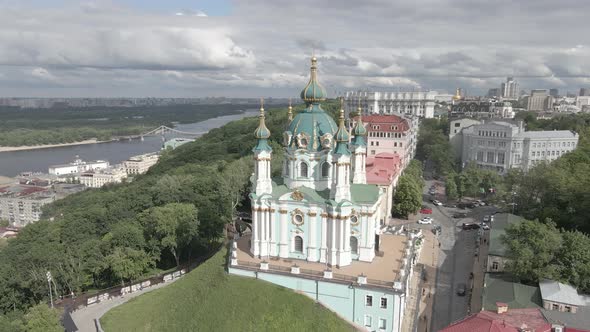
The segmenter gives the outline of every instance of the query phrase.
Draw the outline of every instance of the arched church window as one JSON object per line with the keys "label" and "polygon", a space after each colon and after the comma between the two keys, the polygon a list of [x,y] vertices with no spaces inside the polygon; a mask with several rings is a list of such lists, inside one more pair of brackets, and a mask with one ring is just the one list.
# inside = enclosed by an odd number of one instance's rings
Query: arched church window
{"label": "arched church window", "polygon": [[328,162],[324,162],[322,165],[322,172],[321,170],[322,177],[327,177],[329,176],[330,168],[330,164]]}
{"label": "arched church window", "polygon": [[303,240],[301,236],[295,236],[294,241],[294,246],[295,250],[294,251],[302,253],[303,251]]}
{"label": "arched church window", "polygon": [[304,162],[302,162],[300,166],[300,176],[303,177],[307,178],[308,176],[308,165]]}
{"label": "arched church window", "polygon": [[290,164],[289,160],[286,160],[285,174],[286,176],[290,176]]}
{"label": "arched church window", "polygon": [[358,240],[356,237],[352,236],[350,238],[350,243],[351,253],[356,255],[357,253],[358,255]]}

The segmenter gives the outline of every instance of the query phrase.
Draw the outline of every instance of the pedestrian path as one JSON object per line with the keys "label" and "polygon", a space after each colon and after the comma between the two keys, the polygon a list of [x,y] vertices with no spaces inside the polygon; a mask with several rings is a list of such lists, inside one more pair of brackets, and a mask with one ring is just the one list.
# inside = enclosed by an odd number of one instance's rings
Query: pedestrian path
{"label": "pedestrian path", "polygon": [[158,284],[148,288],[140,290],[136,292],[117,297],[104,301],[82,308],[71,313],[71,317],[78,328],[80,332],[97,332],[94,319],[99,319],[107,312],[113,308],[118,306],[126,302],[135,297],[156,289],[164,287],[181,278],[176,278],[171,281]]}

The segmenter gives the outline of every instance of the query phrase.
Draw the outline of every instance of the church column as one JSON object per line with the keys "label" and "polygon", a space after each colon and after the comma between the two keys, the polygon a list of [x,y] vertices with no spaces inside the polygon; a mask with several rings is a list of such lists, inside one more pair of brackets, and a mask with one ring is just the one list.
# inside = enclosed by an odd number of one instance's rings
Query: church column
{"label": "church column", "polygon": [[330,219],[330,230],[331,242],[330,247],[329,264],[334,265],[336,265],[336,236],[336,221],[333,216]]}
{"label": "church column", "polygon": [[257,207],[255,205],[252,210],[252,229],[251,248],[251,252],[254,256],[258,256],[260,253],[260,244],[259,233],[260,229],[259,222]]}
{"label": "church column", "polygon": [[276,210],[272,208],[270,208],[269,213],[269,221],[270,243],[270,255],[273,256],[277,256],[277,245],[276,236],[278,223],[274,222],[275,218],[275,214]]}
{"label": "church column", "polygon": [[282,207],[279,212],[280,214],[280,233],[279,256],[283,258],[289,258],[289,243],[288,234],[289,224],[287,219],[288,217],[288,212]]}
{"label": "church column", "polygon": [[268,247],[267,244],[268,243],[266,229],[266,214],[263,207],[262,209],[261,207],[260,214],[260,219],[259,224],[261,225],[260,229],[261,229],[260,235],[261,233],[260,250],[260,256],[266,256]]}
{"label": "church column", "polygon": [[318,260],[317,255],[317,213],[311,209],[308,214],[309,215],[308,238],[308,247],[307,260],[314,262]]}
{"label": "church column", "polygon": [[351,234],[350,225],[350,218],[347,218],[345,222],[344,239],[344,250],[347,252],[351,251],[350,250],[350,238]]}
{"label": "church column", "polygon": [[320,256],[320,262],[325,263],[327,259],[327,236],[327,215],[324,213],[322,213],[321,218],[321,235]]}

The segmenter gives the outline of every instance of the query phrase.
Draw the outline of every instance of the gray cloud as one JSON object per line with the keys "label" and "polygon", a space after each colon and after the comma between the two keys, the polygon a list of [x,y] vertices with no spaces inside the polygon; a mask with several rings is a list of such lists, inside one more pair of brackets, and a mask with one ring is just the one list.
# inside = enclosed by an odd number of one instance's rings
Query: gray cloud
{"label": "gray cloud", "polygon": [[564,0],[557,4],[552,0],[502,1],[466,0],[421,0],[410,3],[385,0],[355,1],[351,0],[327,1],[250,0],[234,2],[230,17],[203,17],[192,11],[178,16],[174,8],[158,15],[93,1],[77,7],[35,8],[3,4],[0,13],[0,95],[101,95],[176,96],[229,95],[296,95],[307,79],[310,53],[314,48],[319,61],[320,78],[330,94],[347,89],[366,88],[380,89],[419,88],[453,91],[457,85],[473,93],[482,93],[491,87],[497,87],[506,76],[515,76],[524,88],[558,88],[573,91],[590,84],[590,44],[585,35],[590,28],[586,15],[590,10],[590,2]]}

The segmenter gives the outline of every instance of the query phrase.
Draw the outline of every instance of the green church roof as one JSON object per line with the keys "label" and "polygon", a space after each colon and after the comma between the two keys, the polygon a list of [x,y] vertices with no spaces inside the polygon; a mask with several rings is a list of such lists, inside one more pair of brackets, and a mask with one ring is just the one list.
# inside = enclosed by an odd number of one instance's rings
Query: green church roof
{"label": "green church roof", "polygon": [[322,136],[329,133],[333,135],[337,131],[337,126],[331,116],[324,112],[324,111],[319,104],[311,104],[306,109],[295,116],[288,129],[294,137],[288,146],[293,147],[297,147],[296,137],[301,134],[302,135],[308,137],[309,141],[307,145],[307,151],[318,151],[322,150],[321,139]]}
{"label": "green church roof", "polygon": [[311,60],[311,74],[310,79],[308,83],[302,91],[300,95],[303,100],[308,104],[313,103],[317,103],[321,101],[325,100],[327,95],[324,89],[317,80],[317,60],[314,55]]}
{"label": "green church roof", "polygon": [[[355,204],[372,205],[376,203],[379,198],[379,189],[377,185],[359,184],[351,184],[351,201]],[[321,191],[317,191],[307,187],[302,186],[296,189],[303,194],[305,200],[319,204],[334,203],[330,198],[330,189],[326,189]],[[274,199],[278,199],[282,196],[293,191],[286,186],[283,181],[283,178],[274,178],[272,184],[273,188],[272,192],[272,196]]]}
{"label": "green church roof", "polygon": [[[343,106],[341,106],[340,114],[339,119],[339,126],[337,131],[335,135],[335,140],[337,145],[336,148],[335,153],[339,154],[348,155],[350,154],[350,150],[348,148],[348,143],[350,136],[344,124],[344,113]],[[342,99],[341,102],[342,104]]]}
{"label": "green church roof", "polygon": [[253,149],[253,151],[272,151],[272,149],[268,143],[268,139],[270,136],[270,130],[266,127],[265,122],[265,118],[263,105],[263,101],[261,98],[261,105],[259,119],[259,125],[255,131],[254,134],[258,141],[256,145]]}

